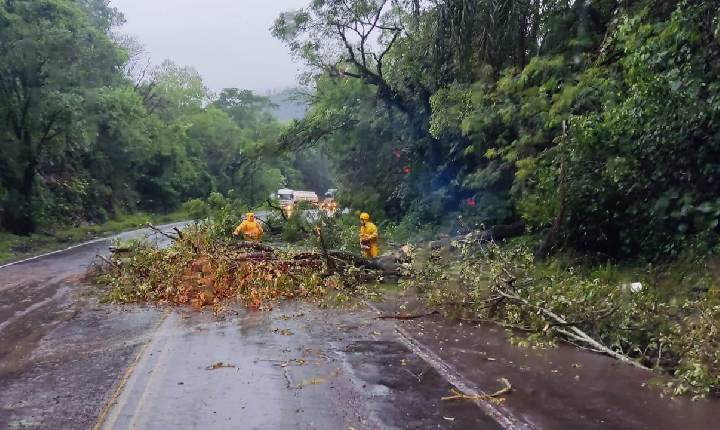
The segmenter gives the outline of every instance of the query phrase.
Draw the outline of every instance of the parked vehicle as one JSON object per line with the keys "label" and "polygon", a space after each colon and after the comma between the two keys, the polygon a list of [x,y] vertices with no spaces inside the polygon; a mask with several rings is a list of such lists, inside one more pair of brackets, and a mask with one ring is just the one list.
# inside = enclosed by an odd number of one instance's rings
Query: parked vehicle
{"label": "parked vehicle", "polygon": [[314,192],[310,191],[306,191],[286,189],[279,189],[277,195],[281,207],[288,215],[291,214],[297,205],[303,202],[308,202],[314,207],[319,206],[319,196]]}
{"label": "parked vehicle", "polygon": [[335,214],[337,210],[337,202],[335,197],[337,193],[337,189],[328,189],[326,193],[325,192],[325,197],[323,201],[320,206],[320,209],[324,210],[327,215],[331,216]]}

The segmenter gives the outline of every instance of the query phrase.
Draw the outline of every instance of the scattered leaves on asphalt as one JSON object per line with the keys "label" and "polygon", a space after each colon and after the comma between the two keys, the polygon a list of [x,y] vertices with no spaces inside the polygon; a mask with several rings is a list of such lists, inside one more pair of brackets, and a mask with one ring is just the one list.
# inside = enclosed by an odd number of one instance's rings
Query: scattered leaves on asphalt
{"label": "scattered leaves on asphalt", "polygon": [[233,364],[225,363],[221,362],[217,362],[213,364],[207,367],[206,366],[206,370],[214,370],[222,368],[233,368],[237,367]]}
{"label": "scattered leaves on asphalt", "polygon": [[321,378],[313,378],[309,380],[307,380],[302,382],[296,386],[297,389],[301,389],[307,386],[314,385],[319,385],[325,383],[325,380]]}

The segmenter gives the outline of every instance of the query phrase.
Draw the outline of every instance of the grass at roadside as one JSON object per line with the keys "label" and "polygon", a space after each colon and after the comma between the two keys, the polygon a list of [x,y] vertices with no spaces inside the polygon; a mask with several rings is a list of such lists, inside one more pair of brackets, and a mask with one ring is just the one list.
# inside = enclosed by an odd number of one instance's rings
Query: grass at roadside
{"label": "grass at roadside", "polygon": [[165,224],[189,219],[187,213],[182,211],[165,214],[138,213],[119,216],[105,223],[82,226],[67,226],[41,232],[28,236],[19,236],[6,232],[0,231],[0,264],[63,248],[75,244],[112,234],[141,227],[148,222],[156,224]]}

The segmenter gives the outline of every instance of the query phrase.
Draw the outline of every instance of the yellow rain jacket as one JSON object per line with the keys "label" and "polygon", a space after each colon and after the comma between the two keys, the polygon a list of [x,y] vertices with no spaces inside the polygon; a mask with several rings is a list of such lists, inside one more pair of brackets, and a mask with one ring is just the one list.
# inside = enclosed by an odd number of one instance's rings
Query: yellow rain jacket
{"label": "yellow rain jacket", "polygon": [[235,230],[233,234],[236,236],[242,234],[245,240],[254,241],[262,241],[263,231],[261,224],[255,219],[254,215],[248,214],[242,222]]}
{"label": "yellow rain jacket", "polygon": [[360,242],[363,256],[370,258],[376,257],[379,255],[378,236],[378,229],[375,224],[368,220],[361,225],[360,232]]}

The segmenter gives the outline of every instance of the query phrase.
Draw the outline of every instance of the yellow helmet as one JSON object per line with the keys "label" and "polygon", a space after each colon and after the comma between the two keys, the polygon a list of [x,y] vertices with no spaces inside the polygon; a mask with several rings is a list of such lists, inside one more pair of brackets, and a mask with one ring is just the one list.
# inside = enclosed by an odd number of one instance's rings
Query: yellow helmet
{"label": "yellow helmet", "polygon": [[369,221],[370,219],[370,215],[368,213],[362,212],[360,216],[360,219],[364,221]]}
{"label": "yellow helmet", "polygon": [[251,212],[250,212],[246,214],[246,217],[250,219],[251,219],[255,217],[255,214]]}

